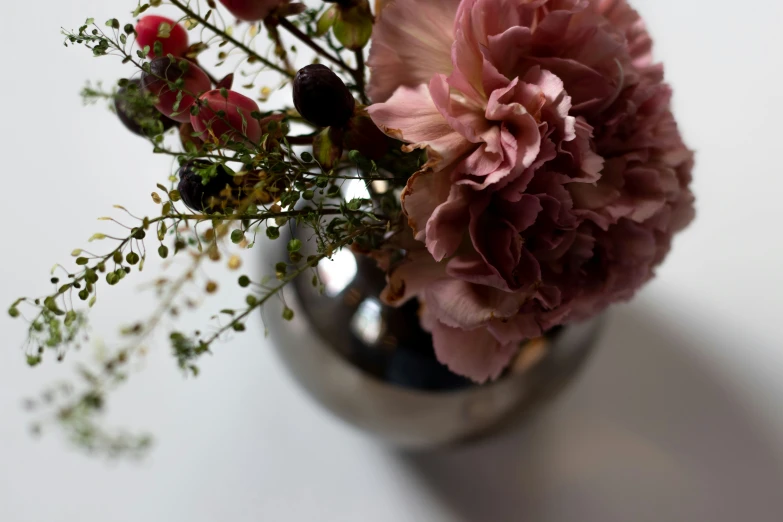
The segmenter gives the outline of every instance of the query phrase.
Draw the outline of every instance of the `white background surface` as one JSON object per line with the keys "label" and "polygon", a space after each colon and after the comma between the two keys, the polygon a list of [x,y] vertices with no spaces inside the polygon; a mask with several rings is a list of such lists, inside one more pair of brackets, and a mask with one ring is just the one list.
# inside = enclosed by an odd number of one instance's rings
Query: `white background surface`
{"label": "white background surface", "polygon": [[[657,52],[676,91],[676,110],[688,143],[699,152],[694,188],[698,198],[698,220],[678,241],[659,278],[631,304],[616,308],[600,350],[575,386],[544,414],[512,434],[465,449],[426,455],[400,455],[376,445],[315,407],[286,376],[262,336],[261,322],[204,362],[199,380],[184,380],[164,348],[151,352],[146,370],[113,400],[111,419],[120,425],[153,430],[158,442],[150,458],[139,464],[111,463],[83,456],[53,434],[38,441],[29,438],[20,400],[56,379],[68,377],[75,359],[30,371],[22,359],[23,326],[0,314],[0,520],[4,522],[274,521],[419,521],[423,522],[588,521],[783,521],[783,274],[781,126],[783,119],[783,69],[781,65],[783,4],[777,0],[636,0],[657,39]],[[48,0],[7,2],[0,38],[3,54],[1,147],[3,228],[0,302],[47,290],[48,269],[102,227],[95,220],[117,202],[140,213],[154,210],[148,194],[170,167],[168,159],[151,156],[144,141],[132,138],[102,107],[83,108],[77,94],[87,78],[115,80],[123,70],[109,58],[96,63],[83,49],[64,49],[59,27],[76,27],[89,15],[101,20],[127,13],[133,1]],[[131,284],[115,288],[94,315],[97,336],[111,339],[118,324],[142,315],[150,299]],[[223,273],[224,289],[214,301],[238,297],[228,286],[236,275]]]}

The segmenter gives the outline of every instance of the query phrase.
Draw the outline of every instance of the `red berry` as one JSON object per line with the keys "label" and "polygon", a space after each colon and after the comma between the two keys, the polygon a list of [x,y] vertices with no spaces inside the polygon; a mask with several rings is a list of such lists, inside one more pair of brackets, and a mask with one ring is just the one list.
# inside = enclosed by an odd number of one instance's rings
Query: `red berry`
{"label": "red berry", "polygon": [[241,20],[248,21],[258,21],[265,18],[280,4],[282,0],[219,0],[235,17]]}
{"label": "red berry", "polygon": [[[150,61],[150,73],[145,72],[142,77],[142,86],[149,92],[155,95],[158,99],[156,107],[162,114],[178,122],[182,123],[190,121],[190,110],[195,101],[195,96],[199,96],[211,88],[211,82],[206,73],[193,63],[183,59],[171,61],[167,56]],[[180,79],[184,81],[181,88],[183,94],[177,106],[179,90],[173,83]]]}
{"label": "red berry", "polygon": [[[150,47],[149,58],[155,58],[156,56],[154,49],[156,40],[160,42],[162,47],[162,54],[159,56],[166,56],[170,54],[178,57],[184,55],[188,47],[188,35],[186,30],[181,25],[170,19],[164,17],[153,15],[148,15],[140,19],[136,26],[137,37],[136,41],[141,48],[148,46]],[[162,33],[166,33],[166,26],[161,27],[164,23],[170,28],[168,36],[158,36]]]}
{"label": "red berry", "polygon": [[192,115],[190,121],[196,131],[204,134],[203,139],[210,142],[213,135],[224,143],[230,140],[238,142],[248,141],[255,145],[259,143],[263,133],[261,123],[250,114],[259,110],[258,106],[255,101],[239,93],[223,89],[216,89],[205,93],[200,97],[201,105],[197,115]]}

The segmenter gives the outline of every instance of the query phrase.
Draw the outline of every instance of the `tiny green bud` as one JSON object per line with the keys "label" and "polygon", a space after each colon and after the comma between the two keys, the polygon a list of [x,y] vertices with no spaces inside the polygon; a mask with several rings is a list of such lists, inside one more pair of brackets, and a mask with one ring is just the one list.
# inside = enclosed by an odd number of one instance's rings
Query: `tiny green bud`
{"label": "tiny green bud", "polygon": [[272,226],[268,227],[266,233],[268,238],[274,240],[279,238],[280,236],[280,232],[278,227],[270,227]]}
{"label": "tiny green bud", "polygon": [[293,239],[288,242],[287,248],[289,252],[297,252],[302,249],[302,244],[301,240],[297,239]]}

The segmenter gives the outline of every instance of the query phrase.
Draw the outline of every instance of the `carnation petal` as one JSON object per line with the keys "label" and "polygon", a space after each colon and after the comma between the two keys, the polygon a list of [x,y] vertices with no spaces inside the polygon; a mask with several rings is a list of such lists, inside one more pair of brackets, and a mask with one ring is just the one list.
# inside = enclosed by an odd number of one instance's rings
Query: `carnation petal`
{"label": "carnation petal", "polygon": [[368,88],[368,94],[373,101],[380,102],[388,100],[398,87],[403,85],[411,87],[428,82],[433,75],[439,73],[448,74],[452,69],[450,51],[454,37],[454,20],[459,0],[440,0],[423,2],[419,0],[395,0],[384,7],[374,28],[372,44],[367,62],[372,72]]}
{"label": "carnation petal", "polygon": [[434,154],[429,165],[433,167],[437,164],[448,165],[470,148],[471,144],[451,127],[435,105],[426,85],[420,85],[414,88],[401,86],[388,101],[370,106],[368,112],[375,123],[383,132],[392,137],[430,150]]}
{"label": "carnation petal", "polygon": [[439,361],[449,367],[451,371],[469,378],[478,383],[497,379],[519,349],[519,342],[503,344],[493,337],[487,329],[483,328],[472,330],[466,330],[449,327],[436,320],[432,330],[434,348]]}

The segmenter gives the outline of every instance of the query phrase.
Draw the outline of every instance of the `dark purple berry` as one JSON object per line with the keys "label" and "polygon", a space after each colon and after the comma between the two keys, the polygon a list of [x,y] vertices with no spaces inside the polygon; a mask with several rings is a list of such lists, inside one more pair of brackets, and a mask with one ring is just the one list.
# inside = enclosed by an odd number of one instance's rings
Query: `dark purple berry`
{"label": "dark purple berry", "polygon": [[320,127],[341,127],[348,123],[354,112],[355,106],[355,100],[342,80],[326,66],[319,64],[313,64],[300,69],[294,80],[293,89],[293,95],[295,107],[303,118]]}
{"label": "dark purple berry", "polygon": [[125,127],[133,133],[140,136],[148,136],[161,133],[175,126],[177,122],[159,113],[154,107],[147,103],[142,92],[140,79],[129,80],[127,84],[120,88],[115,96],[114,103],[118,117]]}
{"label": "dark purple berry", "polygon": [[[193,160],[184,164],[178,172],[180,179],[178,188],[182,201],[193,211],[210,213],[223,210],[222,202],[227,199],[220,195],[228,186],[234,189],[233,177],[222,165],[200,160]],[[204,185],[202,172],[209,172],[211,168],[213,176]]]}

